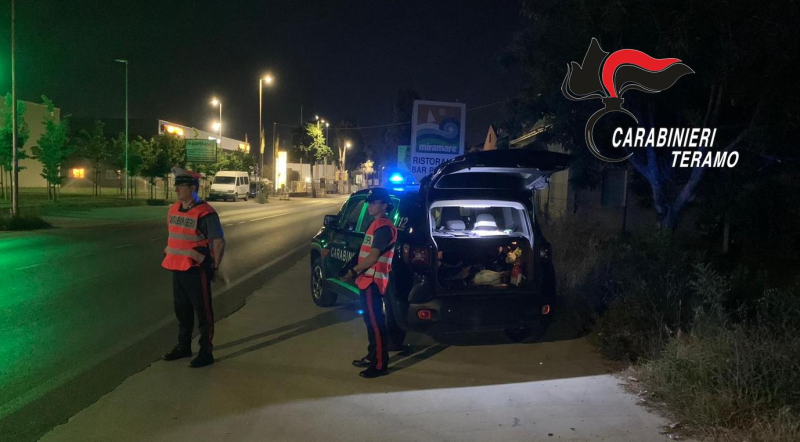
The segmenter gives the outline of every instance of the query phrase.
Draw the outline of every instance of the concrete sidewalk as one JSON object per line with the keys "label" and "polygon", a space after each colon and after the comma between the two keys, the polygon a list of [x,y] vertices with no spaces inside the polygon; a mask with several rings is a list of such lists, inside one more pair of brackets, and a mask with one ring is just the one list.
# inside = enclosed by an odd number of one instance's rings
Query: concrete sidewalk
{"label": "concrete sidewalk", "polygon": [[[216,324],[216,365],[203,369],[189,369],[186,359],[170,363],[157,361],[41,439],[45,441],[341,441],[527,441],[550,440],[587,441],[669,441],[660,431],[667,422],[637,405],[635,397],[625,393],[594,349],[584,339],[534,344],[444,345],[418,335],[408,336],[412,348],[405,354],[392,354],[391,375],[373,380],[361,379],[350,361],[365,354],[366,336],[363,322],[350,300],[341,300],[336,308],[320,309],[311,302],[308,286],[308,264],[306,258],[253,294],[242,309]],[[165,351],[173,342],[164,342]]]}

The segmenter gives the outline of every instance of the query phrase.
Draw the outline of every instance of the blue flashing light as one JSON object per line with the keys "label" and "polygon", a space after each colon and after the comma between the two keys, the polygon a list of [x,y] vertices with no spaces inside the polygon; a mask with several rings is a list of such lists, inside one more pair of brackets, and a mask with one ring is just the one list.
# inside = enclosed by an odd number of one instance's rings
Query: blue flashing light
{"label": "blue flashing light", "polygon": [[405,190],[405,188],[401,187],[396,187],[392,189],[395,191],[401,192]]}
{"label": "blue flashing light", "polygon": [[359,315],[363,315],[364,314],[364,310],[360,309],[357,311]]}
{"label": "blue flashing light", "polygon": [[389,181],[392,183],[396,184],[400,184],[404,183],[405,179],[402,174],[398,173],[395,173],[390,176]]}

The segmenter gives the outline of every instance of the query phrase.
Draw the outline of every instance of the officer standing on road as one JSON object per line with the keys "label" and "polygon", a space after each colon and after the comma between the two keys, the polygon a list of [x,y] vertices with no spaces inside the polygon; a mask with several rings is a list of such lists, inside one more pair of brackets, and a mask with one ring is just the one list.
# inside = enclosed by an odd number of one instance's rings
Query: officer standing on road
{"label": "officer standing on road", "polygon": [[348,282],[354,279],[360,291],[362,307],[369,340],[368,353],[365,357],[353,361],[353,365],[359,367],[368,367],[359,374],[365,378],[373,378],[388,374],[388,337],[383,305],[383,297],[386,291],[394,253],[394,245],[397,240],[397,231],[393,223],[386,216],[393,208],[388,191],[383,188],[373,188],[367,197],[368,213],[375,218],[366,232],[355,267],[349,270],[342,280]]}
{"label": "officer standing on road", "polygon": [[199,341],[200,349],[198,355],[190,362],[189,366],[195,368],[207,366],[214,363],[212,341],[214,333],[214,319],[211,295],[211,283],[218,271],[224,254],[225,244],[222,228],[218,215],[212,207],[198,197],[199,181],[200,175],[190,172],[176,166],[172,170],[175,176],[175,190],[178,200],[170,209],[168,215],[168,225],[169,237],[162,266],[173,272],[173,293],[175,313],[179,323],[178,344],[161,358],[170,361],[192,356],[191,341],[195,315],[196,314],[200,337]]}

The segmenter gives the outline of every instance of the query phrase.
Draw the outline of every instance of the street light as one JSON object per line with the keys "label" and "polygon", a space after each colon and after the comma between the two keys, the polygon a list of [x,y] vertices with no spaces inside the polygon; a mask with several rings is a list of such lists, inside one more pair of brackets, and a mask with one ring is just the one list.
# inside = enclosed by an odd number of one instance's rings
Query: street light
{"label": "street light", "polygon": [[345,169],[346,155],[347,150],[353,145],[348,141],[344,143],[344,148],[339,149],[340,168],[339,185],[339,192],[342,193],[344,189],[343,184],[344,173]]}
{"label": "street light", "polygon": [[222,102],[215,97],[216,98],[213,98],[211,102],[212,106],[218,106],[219,108],[219,122],[215,124],[214,130],[218,130],[220,142],[221,144],[222,136],[221,126],[222,116]]}
{"label": "street light", "polygon": [[[263,187],[263,181],[264,175],[263,170],[264,164],[263,160],[265,148],[265,142],[263,132],[263,84],[271,85],[274,80],[271,75],[267,74],[263,78],[259,78],[259,121],[260,157],[260,163],[259,172],[261,184],[258,191],[261,192],[261,187]],[[273,151],[273,163],[276,163],[275,159],[274,150]],[[273,183],[275,180],[273,177]]]}
{"label": "street light", "polygon": [[126,200],[129,199],[129,172],[128,159],[129,129],[128,106],[128,60],[124,59],[116,59],[115,62],[123,63],[125,66],[125,188]]}

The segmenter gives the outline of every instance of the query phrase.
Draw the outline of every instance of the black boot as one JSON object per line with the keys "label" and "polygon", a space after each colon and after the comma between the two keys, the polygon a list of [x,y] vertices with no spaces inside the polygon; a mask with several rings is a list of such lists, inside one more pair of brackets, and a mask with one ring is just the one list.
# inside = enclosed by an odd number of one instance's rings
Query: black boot
{"label": "black boot", "polygon": [[191,361],[189,365],[192,368],[199,368],[207,366],[213,364],[215,360],[211,353],[207,353],[201,352],[198,356]]}
{"label": "black boot", "polygon": [[371,379],[369,378],[374,378],[387,375],[389,370],[385,368],[383,370],[379,370],[373,367],[370,367],[365,370],[359,373],[361,377]]}
{"label": "black boot", "polygon": [[186,346],[176,345],[171,351],[163,355],[162,359],[166,361],[172,361],[183,358],[192,356],[191,348]]}
{"label": "black boot", "polygon": [[368,357],[369,356],[364,356],[363,358],[355,360],[352,361],[352,365],[356,367],[363,368],[369,367],[374,364],[373,363]]}

